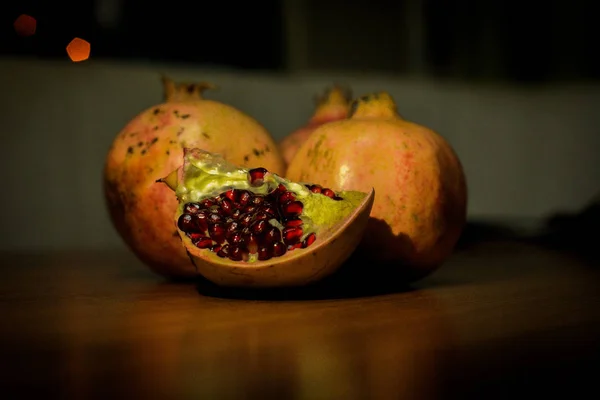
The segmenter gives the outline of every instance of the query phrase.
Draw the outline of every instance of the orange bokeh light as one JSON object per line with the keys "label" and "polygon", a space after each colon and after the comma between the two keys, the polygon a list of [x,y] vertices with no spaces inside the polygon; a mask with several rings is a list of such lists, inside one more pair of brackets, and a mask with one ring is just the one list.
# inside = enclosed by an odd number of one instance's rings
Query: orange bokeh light
{"label": "orange bokeh light", "polygon": [[34,35],[36,31],[37,22],[35,18],[31,16],[26,14],[22,14],[15,20],[13,24],[15,32],[20,36],[26,37]]}
{"label": "orange bokeh light", "polygon": [[69,57],[73,62],[79,62],[84,61],[88,59],[90,55],[90,51],[91,47],[90,43],[83,39],[75,37],[67,46],[66,50]]}

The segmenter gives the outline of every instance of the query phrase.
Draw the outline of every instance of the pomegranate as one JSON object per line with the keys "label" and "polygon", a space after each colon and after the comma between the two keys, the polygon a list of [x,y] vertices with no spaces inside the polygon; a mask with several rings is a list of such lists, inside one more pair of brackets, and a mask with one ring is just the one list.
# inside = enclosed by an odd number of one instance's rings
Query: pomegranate
{"label": "pomegranate", "polygon": [[338,85],[334,85],[329,88],[321,95],[315,98],[316,107],[312,116],[306,125],[293,132],[280,141],[279,148],[286,165],[290,163],[297,150],[317,127],[325,123],[346,118],[350,109],[351,99],[351,90]]}
{"label": "pomegranate", "polygon": [[442,136],[430,129],[404,119],[399,115],[393,99],[386,91],[361,97],[353,102],[351,114],[348,119],[327,124],[317,129],[297,152],[287,171],[287,178],[297,181],[317,181],[324,185],[346,190],[363,190],[374,187],[377,194],[367,231],[357,253],[386,266],[391,263],[403,267],[395,269],[402,279],[412,281],[422,278],[438,268],[451,253],[460,235],[466,220],[467,194],[466,181],[460,161],[451,146]]}
{"label": "pomegranate", "polygon": [[336,192],[318,185],[291,182],[262,167],[247,169],[232,165],[218,155],[198,149],[185,150],[183,165],[161,181],[175,192],[180,203],[175,216],[175,225],[190,256],[201,275],[218,285],[261,287],[298,286],[314,282],[331,274],[351,255],[358,244],[367,225],[374,197],[372,188],[365,192],[345,191]]}
{"label": "pomegranate", "polygon": [[226,159],[243,166],[262,166],[281,173],[284,169],[283,161],[272,137],[257,121],[232,106],[212,100],[203,99],[201,93],[212,85],[204,83],[192,84],[177,84],[163,76],[165,102],[149,108],[133,118],[115,138],[106,158],[104,173],[104,191],[112,222],[118,232],[132,251],[155,272],[167,277],[182,278],[195,276],[196,272],[180,242],[179,236],[172,224],[172,216],[178,204],[173,192],[163,185],[154,185],[155,181],[181,165],[183,146],[191,146],[221,153]]}

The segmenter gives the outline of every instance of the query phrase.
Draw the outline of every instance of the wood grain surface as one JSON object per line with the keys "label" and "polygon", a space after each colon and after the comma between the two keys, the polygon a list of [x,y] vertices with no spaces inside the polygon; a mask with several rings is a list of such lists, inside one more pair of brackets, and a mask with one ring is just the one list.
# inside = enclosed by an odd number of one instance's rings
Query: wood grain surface
{"label": "wood grain surface", "polygon": [[154,399],[502,399],[526,394],[534,398],[551,393],[578,399],[586,389],[598,393],[596,378],[600,356],[600,268],[557,252],[521,243],[494,242],[481,244],[455,254],[437,273],[407,288],[397,284],[392,277],[379,275],[373,265],[354,263],[347,271],[311,289],[264,292],[222,290],[207,283],[169,283],[147,271],[131,254],[76,251],[33,254],[1,253],[0,314],[3,320],[0,329],[0,397],[5,399],[54,398],[74,399],[117,398]]}

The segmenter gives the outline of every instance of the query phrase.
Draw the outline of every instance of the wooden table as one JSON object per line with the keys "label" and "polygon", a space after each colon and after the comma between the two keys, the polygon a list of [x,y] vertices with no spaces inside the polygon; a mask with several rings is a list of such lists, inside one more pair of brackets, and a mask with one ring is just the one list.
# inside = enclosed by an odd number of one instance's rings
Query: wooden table
{"label": "wooden table", "polygon": [[[208,284],[169,283],[150,273],[130,253],[64,252],[37,254],[2,254],[0,353],[1,366],[0,398],[131,399],[442,399],[496,399],[529,393],[531,399],[562,391],[567,399],[598,398],[598,364],[600,357],[600,269],[571,257],[530,245],[492,241],[457,253],[435,274],[409,288],[399,288],[392,282],[371,282],[367,279],[340,278],[309,292],[264,295],[216,290]],[[596,392],[590,396],[577,394],[586,388]]]}

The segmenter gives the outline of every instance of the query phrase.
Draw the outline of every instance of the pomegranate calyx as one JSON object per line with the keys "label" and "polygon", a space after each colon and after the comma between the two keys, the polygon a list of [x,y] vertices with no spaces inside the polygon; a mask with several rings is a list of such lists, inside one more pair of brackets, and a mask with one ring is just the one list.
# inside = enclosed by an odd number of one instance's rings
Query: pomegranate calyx
{"label": "pomegranate calyx", "polygon": [[163,74],[161,78],[163,86],[164,96],[164,100],[167,102],[184,102],[197,101],[203,98],[202,94],[206,90],[215,90],[219,87],[209,82],[196,82],[198,83],[175,82],[167,76]]}
{"label": "pomegranate calyx", "polygon": [[386,92],[380,92],[376,93],[371,93],[355,99],[350,106],[349,118],[355,119],[370,118],[401,118],[397,110],[397,106],[392,96]]}
{"label": "pomegranate calyx", "polygon": [[352,92],[351,88],[338,84],[333,84],[332,86],[325,89],[323,93],[316,95],[314,99],[316,105],[314,113],[310,120],[310,123],[318,123],[322,121],[326,121],[344,118],[348,113],[352,99]]}

